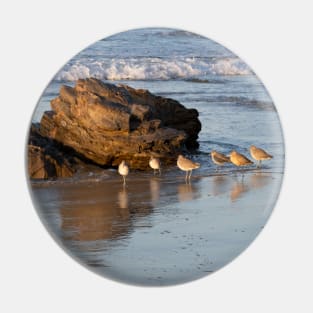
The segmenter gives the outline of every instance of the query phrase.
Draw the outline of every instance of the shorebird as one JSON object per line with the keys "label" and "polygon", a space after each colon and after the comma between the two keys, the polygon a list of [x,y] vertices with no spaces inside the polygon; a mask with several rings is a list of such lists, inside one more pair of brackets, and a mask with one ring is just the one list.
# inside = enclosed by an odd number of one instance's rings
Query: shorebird
{"label": "shorebird", "polygon": [[154,176],[157,170],[158,172],[159,170],[159,175],[161,175],[161,164],[159,159],[155,157],[151,156],[149,161],[149,165],[154,171]]}
{"label": "shorebird", "polygon": [[119,165],[118,170],[119,174],[123,177],[123,184],[125,187],[126,181],[126,176],[127,176],[129,172],[129,168],[125,161],[123,160]]}
{"label": "shorebird", "polygon": [[[212,160],[215,164],[219,166],[223,166],[225,163],[229,163],[230,162],[230,158],[227,156],[214,150],[211,151],[211,156]],[[217,168],[216,169],[217,171]]]}
{"label": "shorebird", "polygon": [[253,164],[253,162],[243,155],[239,153],[238,152],[233,150],[230,154],[230,161],[235,165],[239,167],[245,166]]}
{"label": "shorebird", "polygon": [[182,171],[186,171],[185,181],[187,182],[188,180],[190,181],[192,170],[196,169],[200,167],[200,163],[196,163],[186,158],[181,155],[179,155],[177,160],[177,164],[178,168],[182,170]]}
{"label": "shorebird", "polygon": [[263,160],[268,160],[273,158],[273,156],[269,154],[265,151],[264,150],[253,145],[251,145],[250,148],[250,153],[251,157],[257,161],[258,161],[257,167],[260,167]]}

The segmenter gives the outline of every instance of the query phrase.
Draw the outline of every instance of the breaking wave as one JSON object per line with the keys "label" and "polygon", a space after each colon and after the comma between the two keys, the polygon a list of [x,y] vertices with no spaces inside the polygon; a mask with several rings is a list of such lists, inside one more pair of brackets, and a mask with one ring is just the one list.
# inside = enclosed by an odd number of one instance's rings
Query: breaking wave
{"label": "breaking wave", "polygon": [[95,77],[104,80],[166,80],[175,79],[200,80],[205,79],[211,75],[231,76],[236,75],[247,75],[252,74],[251,69],[243,61],[238,58],[233,57],[223,58],[197,58],[189,57],[185,58],[167,59],[155,57],[149,57],[147,58],[130,58],[102,59],[82,58],[75,60],[75,59],[66,64],[55,76],[55,80],[62,81],[74,81],[83,78]]}

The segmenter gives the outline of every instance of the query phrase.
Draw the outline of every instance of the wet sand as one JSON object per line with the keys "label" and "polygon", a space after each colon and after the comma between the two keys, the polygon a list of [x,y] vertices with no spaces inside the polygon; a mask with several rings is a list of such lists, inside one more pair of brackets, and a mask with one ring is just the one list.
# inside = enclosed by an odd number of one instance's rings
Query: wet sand
{"label": "wet sand", "polygon": [[167,171],[160,177],[151,173],[135,172],[128,176],[126,188],[123,188],[121,177],[113,170],[90,174],[84,178],[32,183],[32,192],[39,214],[55,239],[74,257],[92,270],[104,276],[133,284],[157,286],[176,284],[185,282],[202,277],[217,270],[232,260],[243,251],[262,229],[272,211],[281,183],[283,173],[252,169],[242,172],[232,172],[212,173],[206,176],[194,173],[190,184],[185,183],[183,173],[176,170]]}

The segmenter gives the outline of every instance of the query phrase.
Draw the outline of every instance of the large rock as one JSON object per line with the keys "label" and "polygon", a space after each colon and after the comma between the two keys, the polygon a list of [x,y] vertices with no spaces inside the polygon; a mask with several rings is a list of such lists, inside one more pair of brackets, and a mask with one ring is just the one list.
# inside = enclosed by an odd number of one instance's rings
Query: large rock
{"label": "large rock", "polygon": [[30,178],[36,179],[40,179],[62,177],[69,177],[73,175],[81,161],[79,161],[73,157],[72,153],[63,152],[59,144],[50,139],[42,137],[38,132],[38,125],[33,124],[30,131],[29,138],[27,161],[28,163],[28,171]]}
{"label": "large rock", "polygon": [[161,158],[164,164],[172,163],[180,151],[184,148],[198,148],[197,138],[201,127],[197,110],[186,108],[177,101],[153,95],[148,90],[137,90],[125,85],[116,86],[104,83],[94,78],[78,80],[74,88],[66,86],[61,87],[59,96],[51,101],[52,111],[45,112],[41,120],[39,129],[40,135],[50,139],[72,149],[79,155],[101,166],[117,166],[123,159],[127,161],[131,168],[144,169],[148,168],[148,159],[152,154]]}

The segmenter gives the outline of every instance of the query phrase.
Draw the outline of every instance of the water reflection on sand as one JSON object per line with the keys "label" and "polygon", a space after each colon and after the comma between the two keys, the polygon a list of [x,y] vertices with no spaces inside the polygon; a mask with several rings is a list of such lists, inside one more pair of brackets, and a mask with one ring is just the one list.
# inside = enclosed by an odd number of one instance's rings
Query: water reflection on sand
{"label": "water reflection on sand", "polygon": [[241,174],[226,175],[222,174],[213,176],[209,190],[208,190],[212,196],[218,196],[228,194],[231,201],[236,201],[246,193],[255,189],[264,187],[271,182],[273,178],[271,173],[263,172],[260,170],[258,171],[252,172],[247,175]]}
{"label": "water reflection on sand", "polygon": [[191,183],[187,184],[177,176],[163,177],[152,177],[140,174],[135,177],[130,177],[125,188],[117,177],[87,184],[55,184],[48,186],[34,186],[33,193],[40,206],[38,208],[51,231],[60,237],[62,245],[92,269],[105,275],[134,283],[156,285],[179,283],[200,277],[221,267],[241,252],[263,227],[271,210],[264,214],[264,206],[271,206],[275,198],[268,202],[268,195],[280,187],[281,175],[261,172],[246,173],[243,178],[233,175],[195,176]]}
{"label": "water reflection on sand", "polygon": [[190,201],[196,198],[198,189],[200,187],[196,184],[186,183],[179,183],[177,189],[178,199],[180,202],[189,201]]}

